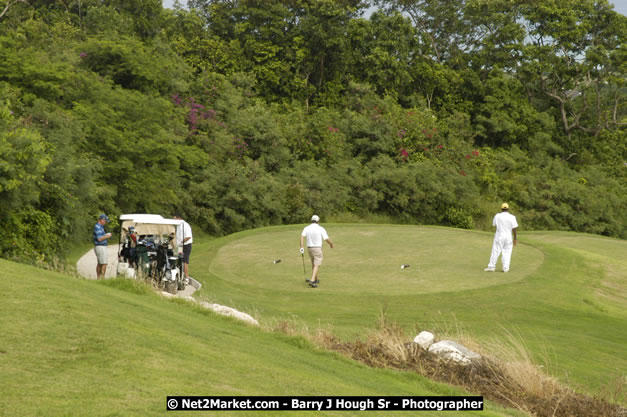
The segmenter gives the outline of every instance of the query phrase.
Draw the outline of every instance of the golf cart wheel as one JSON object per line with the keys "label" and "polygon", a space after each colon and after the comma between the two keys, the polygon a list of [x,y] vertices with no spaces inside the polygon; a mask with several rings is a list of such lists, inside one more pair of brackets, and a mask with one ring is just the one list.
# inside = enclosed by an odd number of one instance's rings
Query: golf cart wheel
{"label": "golf cart wheel", "polygon": [[185,284],[183,279],[181,278],[180,278],[176,280],[177,285],[177,289],[180,290],[184,290],[185,288]]}
{"label": "golf cart wheel", "polygon": [[177,291],[177,282],[175,281],[166,281],[165,286],[165,291],[174,295],[176,295]]}

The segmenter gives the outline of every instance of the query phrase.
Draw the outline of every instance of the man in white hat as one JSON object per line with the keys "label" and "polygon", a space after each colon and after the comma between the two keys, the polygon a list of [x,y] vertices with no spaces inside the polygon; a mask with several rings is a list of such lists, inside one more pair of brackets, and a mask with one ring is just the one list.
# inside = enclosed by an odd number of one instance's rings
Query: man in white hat
{"label": "man in white hat", "polygon": [[319,269],[323,259],[323,253],[322,249],[323,241],[326,241],[332,249],[334,246],[325,229],[319,225],[320,217],[314,214],[311,219],[312,223],[304,228],[301,234],[300,241],[300,253],[304,255],[304,246],[306,241],[308,251],[312,266],[312,275],[310,280],[306,280],[312,288],[316,288],[319,283],[318,275]]}
{"label": "man in white hat", "polygon": [[515,216],[509,213],[509,206],[506,202],[501,205],[501,212],[496,214],[493,219],[493,224],[496,228],[489,264],[485,271],[494,272],[498,258],[502,253],[502,262],[503,272],[509,272],[510,263],[513,247],[517,242],[517,232],[518,224]]}

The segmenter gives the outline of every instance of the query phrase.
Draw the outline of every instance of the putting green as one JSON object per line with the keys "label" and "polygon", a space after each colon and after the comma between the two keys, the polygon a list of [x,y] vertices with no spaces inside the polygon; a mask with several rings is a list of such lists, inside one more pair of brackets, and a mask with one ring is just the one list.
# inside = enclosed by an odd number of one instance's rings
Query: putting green
{"label": "putting green", "polygon": [[[322,285],[315,291],[331,291],[348,295],[364,294],[393,295],[421,294],[474,289],[510,283],[521,280],[535,271],[543,262],[543,252],[522,243],[514,248],[510,272],[483,272],[489,259],[493,235],[488,233],[433,227],[381,225],[331,225],[324,225],[336,246],[334,250],[325,244],[324,259],[319,276]],[[221,247],[210,265],[210,271],[222,279],[247,286],[256,286],[276,292],[314,291],[304,284],[305,276],[310,277],[311,265],[306,253],[304,258],[306,274],[303,270],[303,259],[298,251],[301,228],[295,229],[267,229],[267,232],[244,236]],[[409,268],[401,269],[402,264],[409,264]]]}

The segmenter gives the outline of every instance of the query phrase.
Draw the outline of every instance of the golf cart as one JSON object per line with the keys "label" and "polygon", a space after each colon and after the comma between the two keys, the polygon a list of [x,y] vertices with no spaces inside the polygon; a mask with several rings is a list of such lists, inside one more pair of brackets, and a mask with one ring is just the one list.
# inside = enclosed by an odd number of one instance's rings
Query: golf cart
{"label": "golf cart", "polygon": [[148,280],[161,289],[173,294],[185,288],[184,278],[182,274],[182,247],[179,248],[177,236],[182,236],[182,220],[166,219],[159,215],[147,214],[124,214],[119,217],[120,231],[120,244],[118,270],[118,275],[124,275],[128,277]]}

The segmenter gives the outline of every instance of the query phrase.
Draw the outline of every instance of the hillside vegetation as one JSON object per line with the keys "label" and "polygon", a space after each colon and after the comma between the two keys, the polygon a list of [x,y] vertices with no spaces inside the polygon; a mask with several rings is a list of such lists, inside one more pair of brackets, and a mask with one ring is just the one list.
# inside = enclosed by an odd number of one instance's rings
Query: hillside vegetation
{"label": "hillside vegetation", "polygon": [[275,1],[189,0],[189,9],[164,10],[160,0],[109,0],[55,1],[0,1],[0,257],[55,266],[64,259],[69,242],[86,242],[96,215],[104,211],[113,219],[120,213],[147,212],[169,215],[177,208],[196,228],[217,236],[261,226],[300,223],[316,212],[324,216],[487,229],[496,206],[503,200],[510,202],[524,228],[579,231],[621,238],[627,237],[627,159],[625,81],[627,17],[615,12],[606,0],[563,0],[556,2],[445,0],[436,2],[377,0],[374,14],[362,17],[369,3],[355,0]]}

